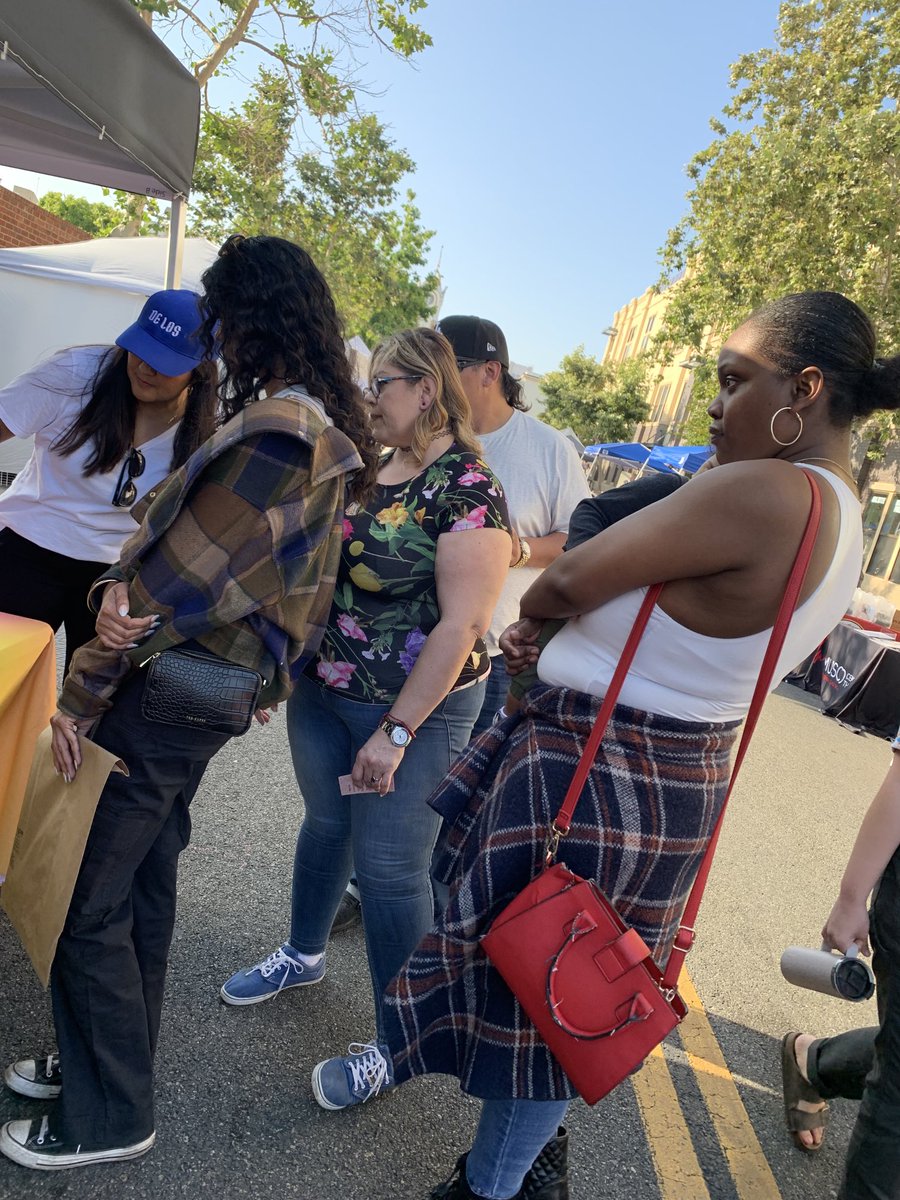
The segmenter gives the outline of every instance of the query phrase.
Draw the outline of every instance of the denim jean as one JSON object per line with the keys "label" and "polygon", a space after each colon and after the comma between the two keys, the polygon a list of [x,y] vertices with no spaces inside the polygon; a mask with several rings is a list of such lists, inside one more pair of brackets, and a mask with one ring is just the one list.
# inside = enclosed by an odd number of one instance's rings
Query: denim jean
{"label": "denim jean", "polygon": [[851,1139],[838,1200],[900,1200],[900,1017],[900,849],[889,862],[872,898],[870,929],[880,1024],[879,1028],[857,1030],[811,1044],[808,1071],[811,1083],[824,1097],[843,1096],[862,1099]]}
{"label": "denim jean", "polygon": [[502,654],[491,656],[491,672],[487,679],[483,703],[472,732],[473,738],[491,726],[496,713],[503,705],[507,695],[510,679],[506,671],[504,658]]}
{"label": "denim jean", "polygon": [[569,1106],[569,1101],[511,1100],[483,1100],[482,1111],[474,1143],[466,1161],[466,1176],[471,1190],[486,1200],[509,1200],[517,1195],[524,1179],[543,1147],[555,1136]]}
{"label": "denim jean", "polygon": [[381,999],[387,985],[433,923],[434,904],[429,870],[431,854],[442,819],[424,802],[466,744],[483,699],[484,683],[448,695],[419,727],[394,776],[395,790],[382,797],[374,793],[342,796],[336,779],[351,772],[356,754],[378,726],[386,711],[385,705],[350,700],[303,677],[288,703],[288,731],[295,772],[306,806],[298,838],[294,864],[290,945],[303,954],[324,952],[334,916],[354,865],[358,882],[379,1037],[382,1031]]}

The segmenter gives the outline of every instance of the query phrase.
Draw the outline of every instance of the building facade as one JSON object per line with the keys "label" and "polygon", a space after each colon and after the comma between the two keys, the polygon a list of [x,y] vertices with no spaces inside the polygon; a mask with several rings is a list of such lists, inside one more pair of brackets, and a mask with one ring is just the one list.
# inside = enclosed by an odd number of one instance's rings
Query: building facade
{"label": "building facade", "polygon": [[[687,416],[692,388],[694,362],[685,351],[670,362],[650,372],[648,396],[649,414],[647,420],[635,428],[633,440],[653,444],[679,444],[682,427]],[[609,338],[602,360],[603,364],[618,364],[648,352],[663,323],[665,312],[672,296],[672,289],[659,292],[649,287],[643,294],[629,301],[615,313],[611,325],[603,332]]]}

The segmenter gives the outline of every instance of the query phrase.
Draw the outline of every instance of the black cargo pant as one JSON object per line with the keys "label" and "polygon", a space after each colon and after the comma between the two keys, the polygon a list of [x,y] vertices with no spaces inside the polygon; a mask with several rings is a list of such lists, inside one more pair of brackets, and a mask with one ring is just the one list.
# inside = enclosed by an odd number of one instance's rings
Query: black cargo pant
{"label": "black cargo pant", "polygon": [[152,1065],[159,1029],[166,968],[175,917],[177,862],[190,837],[189,806],[209,760],[229,740],[226,735],[148,722],[139,708],[145,677],[143,670],[128,680],[116,695],[113,709],[103,717],[93,740],[125,761],[131,775],[112,775],[101,796],[52,969],[51,990],[63,1081],[61,1108],[63,1138],[89,1149],[122,1147],[147,1138],[154,1129]]}
{"label": "black cargo pant", "polygon": [[823,1097],[862,1098],[848,1152],[839,1200],[900,1200],[900,850],[892,858],[876,890],[872,904],[870,938],[872,942],[880,1025],[817,1041],[810,1048],[808,1066],[809,1081]]}

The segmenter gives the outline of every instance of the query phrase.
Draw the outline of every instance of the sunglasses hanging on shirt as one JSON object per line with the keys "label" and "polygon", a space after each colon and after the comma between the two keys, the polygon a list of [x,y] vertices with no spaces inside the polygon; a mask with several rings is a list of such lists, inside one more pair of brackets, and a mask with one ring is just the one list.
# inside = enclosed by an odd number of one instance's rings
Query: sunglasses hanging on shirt
{"label": "sunglasses hanging on shirt", "polygon": [[113,507],[130,507],[136,502],[138,493],[134,480],[144,472],[145,466],[145,458],[139,449],[132,448],[123,463],[112,500]]}

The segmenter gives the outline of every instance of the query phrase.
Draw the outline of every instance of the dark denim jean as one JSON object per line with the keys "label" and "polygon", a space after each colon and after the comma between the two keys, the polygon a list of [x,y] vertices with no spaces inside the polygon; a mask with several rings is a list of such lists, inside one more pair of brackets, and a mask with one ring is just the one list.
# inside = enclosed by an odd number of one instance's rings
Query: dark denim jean
{"label": "dark denim jean", "polygon": [[381,1034],[381,998],[387,985],[433,923],[433,898],[429,866],[441,819],[425,802],[467,743],[483,699],[484,683],[448,695],[420,727],[394,776],[395,790],[383,797],[373,793],[342,797],[337,779],[351,771],[357,752],[379,725],[387,706],[350,700],[303,677],[288,704],[288,730],[294,766],[306,809],[298,837],[294,867],[290,945],[304,954],[324,951],[332,922],[353,866],[358,883],[375,1004],[377,1033]]}
{"label": "dark denim jean", "polygon": [[808,1072],[812,1085],[825,1097],[862,1098],[848,1152],[839,1200],[900,1200],[900,851],[895,852],[873,896],[870,935],[873,947],[873,967],[876,977],[880,1027],[857,1030],[815,1042],[810,1048]]}

